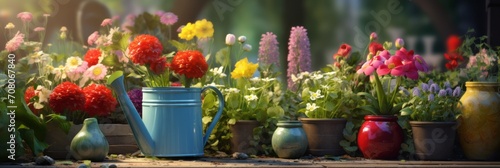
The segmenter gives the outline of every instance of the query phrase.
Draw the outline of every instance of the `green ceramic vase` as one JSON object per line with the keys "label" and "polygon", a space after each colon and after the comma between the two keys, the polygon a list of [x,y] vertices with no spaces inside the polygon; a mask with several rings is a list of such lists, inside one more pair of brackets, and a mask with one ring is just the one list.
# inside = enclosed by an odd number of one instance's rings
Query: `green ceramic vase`
{"label": "green ceramic vase", "polygon": [[107,155],[109,150],[109,145],[107,140],[99,128],[98,123],[96,118],[88,118],[84,120],[82,129],[77,133],[71,142],[70,151],[73,157],[78,160],[103,161]]}
{"label": "green ceramic vase", "polygon": [[308,145],[307,137],[305,132],[300,121],[279,121],[277,124],[278,127],[273,134],[272,139],[272,145],[273,149],[277,155],[281,158],[298,158],[304,155]]}
{"label": "green ceramic vase", "polygon": [[458,106],[462,113],[462,114],[458,121],[459,121],[458,133],[461,145],[465,155],[468,159],[475,160],[500,160],[500,141],[498,138],[500,135],[500,96],[498,92],[500,88],[500,83],[494,82],[466,82],[466,91],[460,100],[462,102]]}

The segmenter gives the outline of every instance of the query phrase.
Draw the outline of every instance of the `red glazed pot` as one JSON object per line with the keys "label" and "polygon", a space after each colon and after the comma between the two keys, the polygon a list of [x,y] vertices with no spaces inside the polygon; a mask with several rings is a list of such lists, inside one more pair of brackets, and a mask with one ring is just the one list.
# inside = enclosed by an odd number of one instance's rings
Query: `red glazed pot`
{"label": "red glazed pot", "polygon": [[401,146],[403,139],[403,133],[401,128],[397,122],[397,116],[388,116],[368,115],[364,117],[365,121],[362,125],[358,134],[358,145],[360,150],[363,154],[365,158],[370,159],[397,159]]}

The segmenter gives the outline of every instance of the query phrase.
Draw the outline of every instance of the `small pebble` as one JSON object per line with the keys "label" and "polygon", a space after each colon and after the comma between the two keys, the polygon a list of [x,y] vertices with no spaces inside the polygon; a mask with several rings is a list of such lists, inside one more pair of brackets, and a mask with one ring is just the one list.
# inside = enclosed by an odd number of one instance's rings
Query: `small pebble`
{"label": "small pebble", "polygon": [[108,168],[117,168],[117,165],[113,164],[110,164]]}
{"label": "small pebble", "polygon": [[101,167],[99,168],[108,168],[108,164],[103,164],[99,166]]}
{"label": "small pebble", "polygon": [[78,165],[77,168],[87,168],[87,165],[86,165],[82,163],[83,164]]}
{"label": "small pebble", "polygon": [[236,152],[232,154],[232,157],[239,160],[244,160],[249,158],[249,156],[247,154],[238,152]]}
{"label": "small pebble", "polygon": [[117,157],[117,159],[122,160],[126,159],[126,158],[123,154],[119,154]]}
{"label": "small pebble", "polygon": [[51,165],[55,164],[55,162],[51,157],[47,156],[40,156],[35,159],[35,164],[38,165]]}

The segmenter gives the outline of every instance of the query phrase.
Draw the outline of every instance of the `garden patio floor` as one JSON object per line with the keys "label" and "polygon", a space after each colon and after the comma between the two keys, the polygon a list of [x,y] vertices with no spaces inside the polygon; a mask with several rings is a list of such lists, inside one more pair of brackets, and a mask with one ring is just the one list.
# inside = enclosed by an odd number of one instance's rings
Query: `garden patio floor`
{"label": "garden patio floor", "polygon": [[[205,158],[189,159],[162,159],[140,158],[129,158],[121,160],[107,160],[104,162],[92,162],[92,167],[98,167],[103,164],[115,164],[118,168],[127,167],[199,167],[275,167],[273,168],[280,167],[500,167],[500,162],[472,161],[398,161],[376,160],[357,159],[351,160],[341,160],[315,159],[290,159],[268,158],[252,158],[244,160],[238,160],[230,158],[223,158],[203,157]],[[40,166],[32,165],[35,163],[27,163],[11,165],[0,164],[0,167],[16,168],[25,167],[63,167],[74,168],[82,163],[65,161],[56,161],[56,164],[52,166]]]}

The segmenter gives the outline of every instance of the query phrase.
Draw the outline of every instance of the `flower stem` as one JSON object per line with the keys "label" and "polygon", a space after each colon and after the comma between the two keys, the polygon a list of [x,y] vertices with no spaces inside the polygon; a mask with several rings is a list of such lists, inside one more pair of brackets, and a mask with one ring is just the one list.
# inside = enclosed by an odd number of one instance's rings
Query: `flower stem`
{"label": "flower stem", "polygon": [[379,105],[379,113],[382,114],[386,114],[388,111],[389,110],[387,106],[387,100],[384,89],[378,76],[375,72],[374,74],[375,80],[375,87]]}

